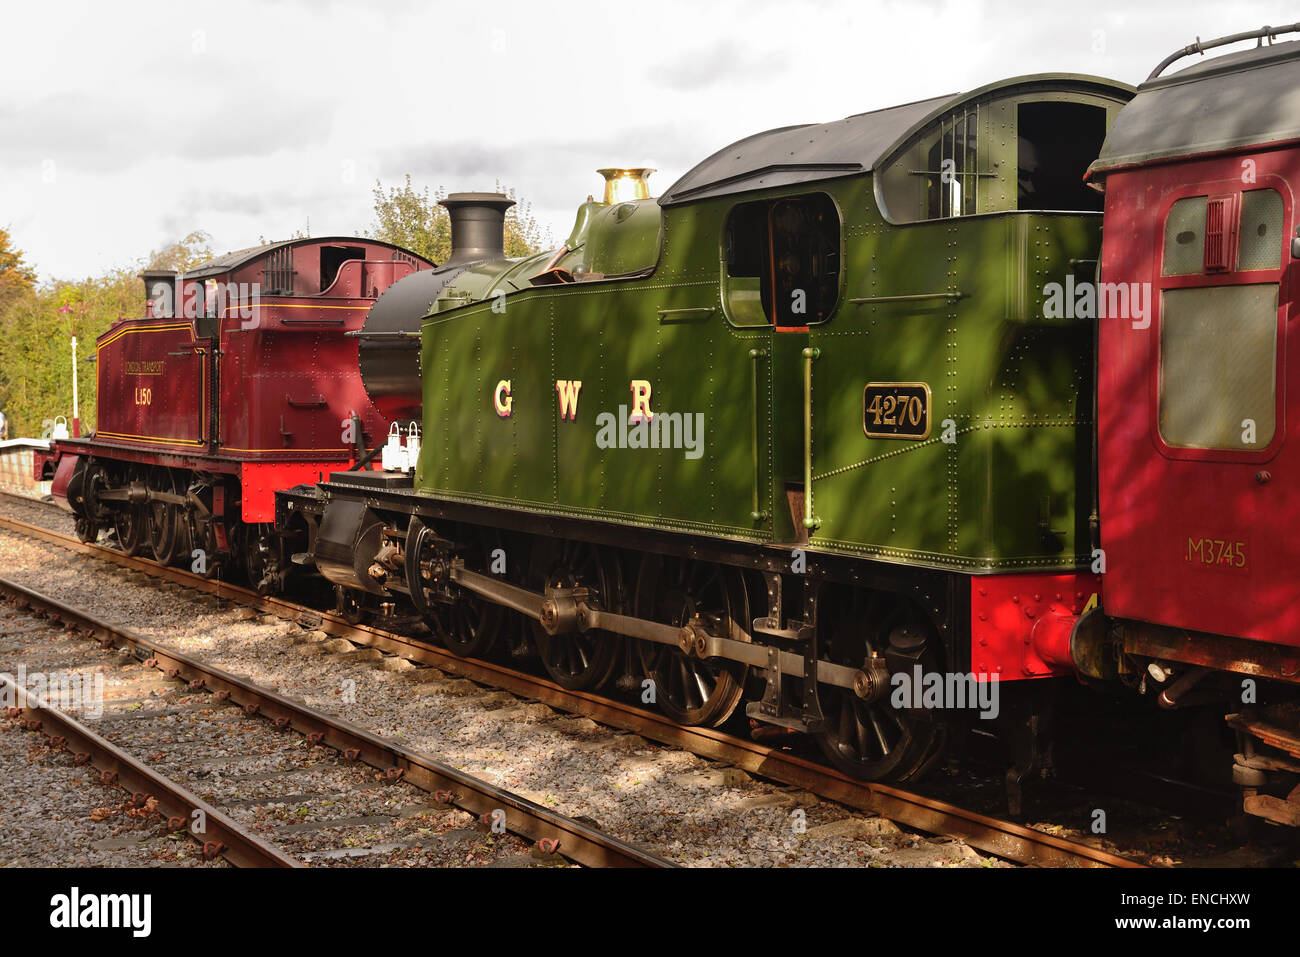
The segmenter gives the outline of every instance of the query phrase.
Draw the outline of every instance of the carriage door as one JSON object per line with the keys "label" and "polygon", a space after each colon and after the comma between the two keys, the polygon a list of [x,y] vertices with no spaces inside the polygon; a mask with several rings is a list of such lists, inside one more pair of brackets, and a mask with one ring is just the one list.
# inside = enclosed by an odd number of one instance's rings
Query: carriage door
{"label": "carriage door", "polygon": [[814,445],[810,422],[817,360],[809,346],[809,328],[827,321],[837,302],[840,288],[841,222],[834,201],[822,192],[740,203],[729,214],[724,243],[724,262],[727,315],[732,324],[759,333],[748,340],[753,364],[755,514],[770,522],[775,541],[806,541],[816,525],[807,489],[813,470]]}
{"label": "carriage door", "polygon": [[1146,569],[1151,603],[1163,620],[1191,630],[1260,637],[1275,627],[1278,608],[1296,607],[1295,569],[1300,556],[1291,522],[1294,499],[1285,493],[1300,477],[1295,470],[1296,449],[1285,447],[1286,353],[1292,201],[1288,182],[1278,175],[1261,175],[1244,184],[1240,177],[1174,190],[1162,201],[1163,226],[1152,231],[1162,244],[1154,272],[1150,349],[1148,425],[1153,448],[1132,472],[1133,490],[1147,489],[1146,503],[1128,502],[1129,507],[1149,508],[1132,566]]}

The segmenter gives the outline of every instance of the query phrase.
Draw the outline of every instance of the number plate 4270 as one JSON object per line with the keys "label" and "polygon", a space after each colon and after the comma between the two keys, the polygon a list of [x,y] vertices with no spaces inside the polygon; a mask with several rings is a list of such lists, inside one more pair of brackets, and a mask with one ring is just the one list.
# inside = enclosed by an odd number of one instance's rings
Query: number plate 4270
{"label": "number plate 4270", "polygon": [[863,404],[863,422],[865,435],[875,438],[923,440],[929,436],[931,429],[931,393],[928,384],[918,382],[894,383],[872,382],[865,386]]}

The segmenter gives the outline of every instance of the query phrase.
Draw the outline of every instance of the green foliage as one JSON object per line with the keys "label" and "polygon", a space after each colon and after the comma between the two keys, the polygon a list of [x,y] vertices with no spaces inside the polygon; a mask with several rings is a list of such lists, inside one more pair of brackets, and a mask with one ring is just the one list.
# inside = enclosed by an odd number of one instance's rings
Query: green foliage
{"label": "green foliage", "polygon": [[10,421],[10,436],[39,436],[48,432],[45,422],[60,414],[72,419],[71,336],[78,339],[79,403],[84,432],[95,420],[95,366],[86,360],[94,353],[94,340],[119,316],[140,314],[143,294],[136,272],[123,268],[104,277],[76,282],[58,282],[32,289],[6,303],[0,314],[0,403]]}
{"label": "green foliage", "polygon": [[[94,355],[95,340],[119,318],[143,315],[144,291],[138,275],[143,268],[188,269],[212,257],[208,235],[196,232],[130,265],[111,271],[104,276],[76,281],[52,281],[37,287],[28,269],[29,281],[0,301],[0,407],[10,419],[10,436],[40,436],[49,430],[45,423],[58,415],[72,418],[71,337],[77,337],[79,409],[83,433],[93,427],[96,420],[95,365],[88,360]],[[0,232],[0,275],[3,275],[8,236]]]}
{"label": "green foliage", "polygon": [[8,300],[32,288],[36,280],[35,272],[25,265],[23,253],[12,246],[11,238],[7,230],[0,228],[0,306]]}
{"label": "green foliage", "polygon": [[211,237],[203,231],[194,231],[182,239],[151,254],[146,269],[171,269],[183,273],[215,257],[210,245]]}
{"label": "green foliage", "polygon": [[[420,190],[414,189],[409,173],[402,186],[385,188],[378,180],[373,192],[376,221],[367,235],[408,249],[436,263],[441,263],[448,258],[451,246],[450,221],[446,210],[437,203],[448,195],[441,186],[432,194],[427,186]],[[553,244],[550,234],[538,224],[533,214],[531,203],[518,200],[514,188],[504,189],[498,181],[495,188],[517,202],[506,214],[504,237],[505,254],[509,258],[518,258],[530,255]]]}

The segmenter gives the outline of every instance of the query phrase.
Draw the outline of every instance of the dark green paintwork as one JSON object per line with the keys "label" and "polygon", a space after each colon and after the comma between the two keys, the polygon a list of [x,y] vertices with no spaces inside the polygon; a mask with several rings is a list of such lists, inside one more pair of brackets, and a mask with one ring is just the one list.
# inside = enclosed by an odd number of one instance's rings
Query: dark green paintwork
{"label": "dark green paintwork", "polygon": [[[971,570],[1070,568],[1086,556],[1091,421],[1091,331],[1087,321],[1043,320],[1041,287],[1071,271],[1088,280],[1100,242],[1100,214],[1001,212],[902,225],[889,224],[877,206],[872,173],[660,208],[652,200],[622,207],[584,206],[561,266],[577,275],[627,273],[655,266],[648,276],[537,287],[526,283],[552,256],[475,266],[448,286],[423,325],[424,439],[415,488],[443,497],[762,541],[797,540],[785,488],[803,482],[804,348],[816,347],[812,379],[814,546],[895,561]],[[733,324],[724,311],[721,257],[724,217],[738,202],[818,191],[832,196],[843,217],[840,304],[829,320],[802,333]],[[651,381],[654,412],[704,413],[704,455],[692,461],[679,449],[599,449],[596,416],[631,404],[633,379]],[[926,382],[933,392],[931,436],[922,442],[864,436],[862,391],[868,381]],[[560,420],[556,379],[582,380],[577,421]],[[912,295],[960,290],[962,299],[851,304],[853,298]],[[514,414],[498,417],[492,397],[499,380],[510,380]],[[753,519],[756,468],[751,437],[755,411],[759,422],[757,474],[761,519]],[[941,441],[944,419],[952,419],[956,443]]]}

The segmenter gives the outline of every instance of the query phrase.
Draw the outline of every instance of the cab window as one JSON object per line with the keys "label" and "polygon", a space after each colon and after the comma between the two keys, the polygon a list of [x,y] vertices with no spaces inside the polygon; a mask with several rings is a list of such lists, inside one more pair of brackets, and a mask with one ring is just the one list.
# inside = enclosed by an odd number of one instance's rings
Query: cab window
{"label": "cab window", "polygon": [[841,223],[837,207],[828,195],[816,194],[744,203],[733,208],[727,220],[724,239],[724,281],[726,312],[733,324],[742,326],[773,325],[779,327],[801,327],[828,320],[839,299]]}
{"label": "cab window", "polygon": [[1100,212],[1103,198],[1084,183],[1083,177],[1104,141],[1109,118],[1121,105],[1108,96],[1059,92],[972,100],[940,116],[916,133],[877,173],[877,195],[887,220],[896,224],[1016,211]]}
{"label": "cab window", "polygon": [[1107,113],[1103,107],[1084,103],[1060,102],[1026,102],[1017,105],[1017,210],[1102,211],[1103,196],[1087,186],[1083,178],[1090,163],[1099,153],[1106,134]]}
{"label": "cab window", "polygon": [[978,209],[979,179],[978,168],[979,145],[977,135],[979,124],[979,112],[977,108],[953,116],[941,124],[940,135],[929,151],[925,176],[928,218],[932,219],[974,214]]}

